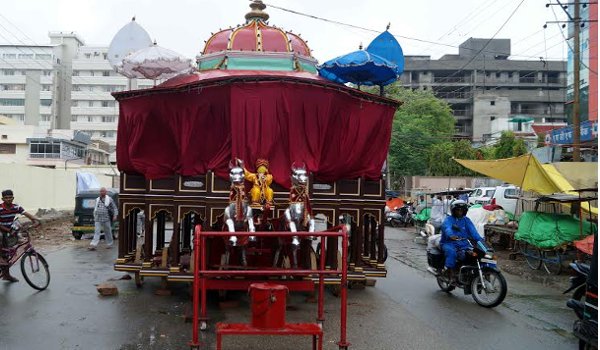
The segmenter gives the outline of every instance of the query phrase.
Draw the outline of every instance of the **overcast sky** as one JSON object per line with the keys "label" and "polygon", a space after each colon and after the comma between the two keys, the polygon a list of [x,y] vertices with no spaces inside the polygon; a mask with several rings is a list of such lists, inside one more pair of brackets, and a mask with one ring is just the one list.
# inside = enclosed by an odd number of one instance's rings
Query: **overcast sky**
{"label": "overcast sky", "polygon": [[[218,29],[242,23],[249,8],[248,0],[15,0],[4,0],[0,9],[0,43],[18,44],[27,43],[48,44],[48,31],[74,31],[82,37],[87,45],[108,46],[115,33],[135,15],[138,23],[161,45],[193,59],[203,48],[205,40]],[[391,22],[390,32],[396,35],[406,55],[431,55],[434,59],[444,54],[455,54],[459,44],[470,37],[489,38],[499,29],[522,0],[379,0],[264,0],[265,3],[340,22],[382,31]],[[547,30],[542,29],[544,24],[555,19],[551,9],[545,7],[547,0],[524,0],[524,2],[496,37],[512,39],[512,54],[514,59],[566,59],[566,47],[557,24],[549,24]],[[313,51],[313,55],[321,62],[357,49],[361,42],[366,46],[377,34],[373,32],[352,28],[267,7],[266,11],[270,14],[270,24],[301,34]],[[559,7],[553,6],[560,20],[565,17]],[[444,45],[425,43],[407,38],[430,41]]]}

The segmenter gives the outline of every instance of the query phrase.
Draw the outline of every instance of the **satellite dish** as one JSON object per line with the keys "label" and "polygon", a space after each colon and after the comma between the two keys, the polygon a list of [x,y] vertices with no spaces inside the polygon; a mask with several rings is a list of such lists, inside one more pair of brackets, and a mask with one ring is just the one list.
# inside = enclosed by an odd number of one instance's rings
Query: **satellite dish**
{"label": "satellite dish", "polygon": [[148,33],[135,21],[135,17],[133,17],[131,22],[120,29],[111,41],[108,51],[108,60],[113,68],[114,69],[122,65],[122,59],[131,53],[139,50],[154,45]]}

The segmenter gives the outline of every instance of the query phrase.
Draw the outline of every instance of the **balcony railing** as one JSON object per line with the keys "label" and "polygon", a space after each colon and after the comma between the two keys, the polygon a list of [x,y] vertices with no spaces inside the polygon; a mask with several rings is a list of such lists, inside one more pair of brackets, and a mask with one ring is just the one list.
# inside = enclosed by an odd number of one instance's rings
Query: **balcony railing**
{"label": "balcony railing", "polygon": [[469,134],[469,136],[472,132],[472,126],[470,125],[456,125],[455,128],[455,134]]}
{"label": "balcony railing", "polygon": [[535,77],[520,77],[519,80],[520,83],[534,83],[538,82],[537,78]]}
{"label": "balcony railing", "polygon": [[439,98],[452,99],[464,99],[472,97],[470,92],[435,92],[435,96]]}
{"label": "balcony railing", "polygon": [[463,83],[467,82],[467,79],[463,76],[434,76],[433,78],[433,82],[436,83]]}

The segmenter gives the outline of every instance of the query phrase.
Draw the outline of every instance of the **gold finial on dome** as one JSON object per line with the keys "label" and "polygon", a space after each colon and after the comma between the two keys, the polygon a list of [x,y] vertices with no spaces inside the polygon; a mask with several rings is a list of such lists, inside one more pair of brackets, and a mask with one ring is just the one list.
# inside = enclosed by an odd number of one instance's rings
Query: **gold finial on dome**
{"label": "gold finial on dome", "polygon": [[253,19],[258,19],[266,22],[269,18],[269,14],[263,11],[266,7],[266,5],[260,0],[253,0],[251,4],[249,5],[252,10],[245,15],[246,21],[248,22]]}

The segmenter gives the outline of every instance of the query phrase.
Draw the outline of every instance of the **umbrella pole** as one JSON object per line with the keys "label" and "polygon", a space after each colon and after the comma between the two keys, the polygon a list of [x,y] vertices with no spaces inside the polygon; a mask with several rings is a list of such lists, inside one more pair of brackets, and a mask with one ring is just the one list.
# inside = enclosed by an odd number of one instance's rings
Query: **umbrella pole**
{"label": "umbrella pole", "polygon": [[378,86],[380,87],[380,96],[382,96],[383,98],[384,94],[384,89],[383,85]]}

